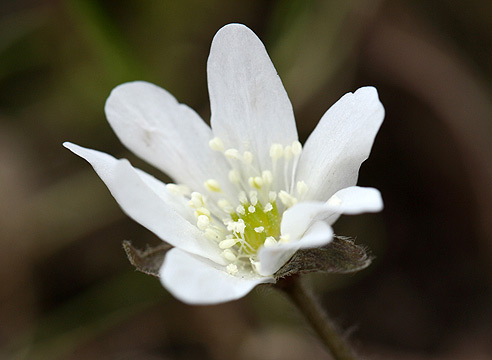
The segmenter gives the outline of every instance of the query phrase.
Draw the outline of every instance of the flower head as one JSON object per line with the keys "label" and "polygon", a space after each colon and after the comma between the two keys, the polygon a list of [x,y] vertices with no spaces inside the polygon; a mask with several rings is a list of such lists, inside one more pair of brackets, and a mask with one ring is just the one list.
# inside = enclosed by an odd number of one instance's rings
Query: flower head
{"label": "flower head", "polygon": [[262,43],[252,31],[243,25],[231,24],[219,30],[212,43],[207,69],[211,108],[211,128],[187,105],[181,104],[166,90],[145,82],[131,82],[116,87],[108,98],[105,109],[108,121],[122,142],[133,152],[170,176],[175,182],[168,185],[133,167],[124,159],[118,160],[106,154],[69,143],[64,145],[89,162],[107,186],[121,207],[128,215],[174,247],[167,254],[160,270],[160,278],[164,286],[175,296],[185,302],[195,304],[219,303],[242,297],[258,284],[275,282],[274,275],[298,249],[323,246],[334,238],[331,226],[341,214],[353,214],[382,210],[382,200],[377,189],[356,187],[359,166],[367,158],[385,113],[374,88],[366,87],[345,95],[326,112],[304,146],[299,142],[291,103]]}

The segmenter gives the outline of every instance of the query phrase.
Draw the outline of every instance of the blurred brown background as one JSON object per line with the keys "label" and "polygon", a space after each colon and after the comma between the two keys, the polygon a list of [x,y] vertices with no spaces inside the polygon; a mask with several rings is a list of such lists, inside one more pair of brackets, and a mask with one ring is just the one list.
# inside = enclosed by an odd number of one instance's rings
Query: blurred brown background
{"label": "blurred brown background", "polygon": [[369,160],[361,167],[360,184],[380,188],[386,204],[384,213],[342,218],[334,227],[338,234],[356,237],[358,242],[371,248],[376,260],[369,269],[351,276],[314,276],[309,279],[326,308],[350,334],[354,344],[369,359],[492,359],[492,4],[490,0],[448,1],[277,0],[271,1],[183,0],[179,1],[51,0],[7,0],[0,3],[0,359],[318,359],[328,358],[308,327],[284,298],[272,290],[261,287],[239,301],[218,306],[189,307],[173,299],[154,278],[135,272],[125,258],[120,241],[130,239],[135,245],[158,244],[161,240],[124,216],[90,166],[60,146],[65,139],[132,160],[135,165],[168,180],[124,149],[105,121],[103,105],[112,87],[125,81],[141,79],[157,83],[207,118],[209,113],[205,70],[210,42],[215,32],[227,22],[247,23],[264,42],[294,104],[301,141],[305,140],[325,110],[343,94],[364,85],[376,85],[388,113]]}

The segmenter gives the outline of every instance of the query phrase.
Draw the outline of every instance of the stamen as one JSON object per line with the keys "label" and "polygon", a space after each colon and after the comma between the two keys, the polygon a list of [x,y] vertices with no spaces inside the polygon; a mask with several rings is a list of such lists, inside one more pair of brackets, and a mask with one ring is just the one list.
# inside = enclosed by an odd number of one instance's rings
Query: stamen
{"label": "stamen", "polygon": [[277,160],[283,156],[283,146],[280,144],[272,144],[270,148],[270,156],[273,160]]}
{"label": "stamen", "polygon": [[245,151],[243,154],[243,159],[245,163],[250,164],[253,162],[253,154],[250,152],[249,151]]}
{"label": "stamen", "polygon": [[288,208],[296,204],[298,201],[297,199],[283,190],[278,193],[279,198],[284,205],[285,206]]}
{"label": "stamen", "polygon": [[266,238],[264,244],[265,247],[271,247],[277,245],[277,242],[274,237],[270,236]]}
{"label": "stamen", "polygon": [[245,209],[244,206],[240,205],[236,208],[236,212],[242,215],[246,214],[245,213]]}
{"label": "stamen", "polygon": [[224,145],[221,139],[217,137],[215,137],[209,141],[209,146],[212,150],[217,151],[221,151],[221,153],[224,149]]}
{"label": "stamen", "polygon": [[261,186],[262,188],[264,182],[262,177],[257,176],[255,177],[251,177],[248,179],[248,183],[252,188],[261,189]]}
{"label": "stamen", "polygon": [[286,146],[284,150],[284,156],[286,160],[288,160],[292,159],[294,154],[293,155],[292,147],[290,146]]}
{"label": "stamen", "polygon": [[263,226],[259,226],[261,227],[256,227],[254,228],[255,232],[260,233],[264,231],[265,230]]}
{"label": "stamen", "polygon": [[256,210],[255,206],[251,205],[248,207],[248,211],[251,213],[254,213]]}
{"label": "stamen", "polygon": [[175,195],[181,195],[181,192],[178,185],[171,183],[170,183],[166,185],[167,190],[168,190]]}
{"label": "stamen", "polygon": [[264,184],[268,185],[272,184],[273,180],[273,176],[271,172],[272,171],[266,170],[262,172],[262,176],[263,182]]}
{"label": "stamen", "polygon": [[226,240],[222,240],[219,244],[219,247],[222,249],[228,249],[232,247],[236,244],[237,240],[238,239],[224,239]]}
{"label": "stamen", "polygon": [[228,176],[230,182],[234,184],[239,184],[241,179],[239,172],[236,170],[230,170]]}
{"label": "stamen", "polygon": [[276,200],[277,194],[276,192],[272,191],[270,191],[269,194],[269,198],[270,202],[274,202]]}
{"label": "stamen", "polygon": [[264,208],[264,212],[266,213],[271,211],[272,209],[273,211],[273,207],[271,203],[267,203]]}
{"label": "stamen", "polygon": [[301,196],[305,194],[307,192],[308,188],[308,187],[304,181],[298,181],[296,185],[296,189],[299,196]]}
{"label": "stamen", "polygon": [[298,141],[294,141],[292,144],[292,151],[295,156],[299,156],[301,154],[302,150],[302,144]]}
{"label": "stamen", "polygon": [[211,192],[220,192],[222,191],[220,185],[217,181],[213,179],[210,179],[206,181],[204,185],[207,190]]}
{"label": "stamen", "polygon": [[202,207],[195,209],[195,215],[197,218],[202,215],[209,217],[210,217],[211,213],[210,212],[207,208],[203,207]]}
{"label": "stamen", "polygon": [[218,206],[225,212],[229,214],[233,212],[234,210],[234,209],[230,203],[225,199],[219,199],[218,202]]}
{"label": "stamen", "polygon": [[243,204],[247,204],[248,202],[248,200],[245,192],[244,191],[240,191],[238,195],[238,200]]}
{"label": "stamen", "polygon": [[221,234],[216,230],[211,227],[209,227],[205,229],[205,235],[207,239],[217,241],[221,238]]}
{"label": "stamen", "polygon": [[220,254],[227,260],[233,262],[237,259],[236,255],[230,249],[226,249]]}
{"label": "stamen", "polygon": [[289,243],[290,241],[290,235],[288,234],[284,234],[286,235],[281,235],[279,241],[281,243]]}
{"label": "stamen", "polygon": [[210,219],[208,216],[204,215],[199,215],[198,217],[197,226],[200,230],[204,230],[208,227],[210,223]]}
{"label": "stamen", "polygon": [[240,159],[240,154],[238,150],[233,148],[229,149],[227,149],[224,153],[227,158],[232,159],[236,159],[236,160]]}
{"label": "stamen", "polygon": [[203,196],[199,193],[198,192],[194,192],[191,194],[191,198],[189,204],[192,207],[196,208],[203,207],[204,205],[204,200]]}
{"label": "stamen", "polygon": [[250,203],[254,206],[256,206],[258,201],[258,193],[255,191],[250,191],[249,195]]}

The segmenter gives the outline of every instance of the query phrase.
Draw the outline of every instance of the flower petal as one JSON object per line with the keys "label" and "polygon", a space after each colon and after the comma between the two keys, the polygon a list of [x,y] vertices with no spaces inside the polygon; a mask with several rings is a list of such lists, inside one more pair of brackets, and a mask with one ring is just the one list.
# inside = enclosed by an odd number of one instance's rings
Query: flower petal
{"label": "flower petal", "polygon": [[[304,147],[298,166],[296,177],[296,181],[303,180],[308,186],[308,191],[305,196],[305,200],[326,200],[337,191],[356,184],[361,163],[368,157],[375,137],[384,117],[384,108],[379,100],[376,89],[372,87],[363,87],[352,93],[346,94],[325,113],[320,122],[308,139]],[[314,168],[317,176],[312,176]]]}
{"label": "flower petal", "polygon": [[268,247],[261,247],[258,253],[258,257],[261,265],[258,271],[260,274],[265,276],[273,274],[279,270],[292,256],[296,251],[302,248],[311,248],[323,246],[330,242],[333,238],[333,230],[328,224],[322,221],[313,223],[303,237],[298,240],[285,243],[280,242],[276,245]]}
{"label": "flower petal", "polygon": [[160,278],[162,283],[171,294],[183,302],[190,304],[216,304],[241,298],[251,291],[257,285],[263,283],[271,283],[275,281],[270,277],[255,277],[231,275],[226,272],[224,267],[210,261],[201,257],[192,255],[178,249],[171,249],[166,255],[164,262],[160,270]]}
{"label": "flower petal", "polygon": [[241,151],[247,150],[258,156],[261,169],[271,169],[271,160],[269,156],[270,147],[272,143],[279,143],[283,145],[289,145],[298,138],[292,106],[286,92],[261,40],[246,26],[238,24],[229,24],[220,29],[215,36],[212,43],[207,66],[208,82],[211,106],[211,123],[214,134],[222,139],[227,147],[236,148]]}
{"label": "flower petal", "polygon": [[[125,159],[118,160],[107,154],[68,143],[63,145],[90,163],[108,188],[125,213],[142,225],[170,244],[194,254],[200,255],[219,263],[224,263],[217,246],[206,239],[196,226],[190,223],[183,215],[186,211],[185,207],[180,207],[172,194],[163,187],[157,186],[155,182],[150,185],[149,175],[142,178],[142,172],[137,170]],[[174,204],[176,208],[170,205]]]}
{"label": "flower petal", "polygon": [[296,239],[302,237],[305,231],[314,223],[318,221],[324,221],[331,225],[336,221],[341,214],[353,215],[368,212],[377,212],[383,210],[383,203],[380,193],[377,189],[360,187],[355,186],[343,189],[334,194],[327,202],[317,202],[313,201],[300,203],[285,211],[282,218],[281,229],[281,234],[289,234],[291,238]]}
{"label": "flower petal", "polygon": [[383,202],[380,191],[378,189],[367,187],[351,186],[338,191],[326,202],[326,207],[332,211],[341,214],[354,215],[369,212],[380,212],[383,208]]}
{"label": "flower petal", "polygon": [[111,93],[107,100],[105,107],[106,115],[111,126],[123,144],[136,154],[170,176],[178,183],[185,184],[195,191],[203,191],[203,183],[212,176],[224,187],[230,186],[227,176],[229,167],[222,155],[210,149],[208,143],[213,137],[211,129],[194,110],[183,104],[178,103],[176,99],[167,91],[155,85],[141,81],[135,81],[117,86]]}

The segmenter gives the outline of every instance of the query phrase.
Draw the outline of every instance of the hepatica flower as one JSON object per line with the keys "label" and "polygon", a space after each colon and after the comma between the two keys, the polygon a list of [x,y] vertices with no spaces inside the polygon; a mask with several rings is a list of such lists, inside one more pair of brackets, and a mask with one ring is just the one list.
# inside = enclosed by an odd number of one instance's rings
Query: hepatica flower
{"label": "hepatica flower", "polygon": [[180,103],[167,91],[152,84],[140,81],[122,84],[114,89],[106,102],[105,111],[110,124],[123,144],[139,156],[170,176],[175,183],[165,184],[146,173],[133,167],[126,159],[116,159],[104,153],[67,143],[66,147],[89,162],[127,214],[173,247],[166,255],[159,272],[162,283],[175,297],[189,304],[210,304],[224,302],[242,297],[258,284],[275,282],[275,274],[298,250],[326,245],[333,239],[332,225],[341,214],[355,214],[382,210],[382,202],[379,190],[355,186],[360,165],[368,156],[376,134],[385,115],[375,88],[366,87],[345,95],[327,111],[303,147],[298,139],[292,107],[281,81],[262,43],[252,31],[243,25],[231,24],[219,30],[213,40],[207,65],[208,83],[211,107],[211,128],[192,109]]}

